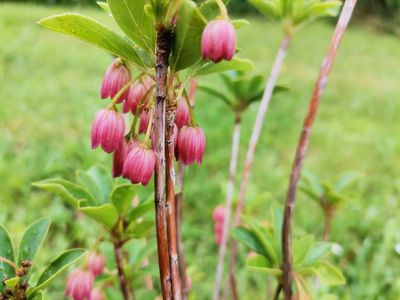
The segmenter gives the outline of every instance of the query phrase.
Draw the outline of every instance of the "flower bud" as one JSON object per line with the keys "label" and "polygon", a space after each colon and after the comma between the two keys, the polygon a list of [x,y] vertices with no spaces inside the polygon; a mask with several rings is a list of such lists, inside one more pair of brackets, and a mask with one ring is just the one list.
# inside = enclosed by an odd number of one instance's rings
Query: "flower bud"
{"label": "flower bud", "polygon": [[148,110],[144,110],[146,111],[141,112],[140,116],[139,133],[140,134],[142,134],[146,133],[149,124],[150,118],[150,111]]}
{"label": "flower bud", "polygon": [[225,214],[225,209],[223,205],[219,205],[214,209],[213,216],[213,220],[216,222],[224,222]]}
{"label": "flower bud", "polygon": [[203,59],[209,59],[216,63],[220,62],[222,60],[231,60],[235,54],[236,48],[236,34],[235,30],[233,26],[229,21],[221,19],[217,19],[219,20],[214,20],[208,23],[203,32],[202,37],[202,55]]}
{"label": "flower bud", "polygon": [[[114,98],[117,93],[131,80],[131,74],[129,69],[128,69],[120,58],[116,58],[108,68],[104,76],[104,77],[101,89],[101,98],[104,99],[108,97]],[[118,104],[128,97],[129,90],[121,96],[117,102]]]}
{"label": "flower bud", "polygon": [[87,258],[87,264],[90,271],[93,275],[93,276],[97,276],[103,273],[104,272],[105,264],[105,258],[103,254],[99,252],[90,252]]}
{"label": "flower bud", "polygon": [[92,149],[96,148],[100,145],[105,152],[110,153],[116,151],[117,149],[123,141],[125,129],[125,122],[122,114],[117,111],[113,109],[102,109],[97,112],[92,126],[91,141]]}
{"label": "flower bud", "polygon": [[177,147],[177,158],[185,165],[192,164],[195,160],[199,164],[201,164],[205,149],[206,142],[205,137],[203,131],[200,127],[184,126],[180,131],[178,136]]}
{"label": "flower bud", "polygon": [[127,145],[125,141],[123,141],[115,151],[113,155],[113,160],[112,175],[114,178],[119,177],[122,175],[122,170],[126,155]]}
{"label": "flower bud", "polygon": [[179,127],[177,128],[181,128],[184,126],[188,124],[190,117],[190,113],[189,109],[185,100],[181,97],[179,100],[178,98],[176,111],[175,124]]}
{"label": "flower bud", "polygon": [[213,214],[214,226],[214,230],[215,242],[217,245],[221,245],[222,241],[223,229],[225,217],[225,209],[223,205],[218,205],[214,210]]}
{"label": "flower bud", "polygon": [[88,271],[84,271],[81,269],[75,269],[68,278],[67,287],[65,295],[70,297],[74,300],[89,300],[93,286],[94,281],[94,277],[92,273]]}
{"label": "flower bud", "polygon": [[89,300],[105,300],[105,299],[102,293],[99,288],[95,288],[91,291],[90,298]]}
{"label": "flower bud", "polygon": [[122,109],[124,113],[132,112],[132,114],[135,114],[136,110],[139,105],[140,104],[144,104],[148,102],[149,96],[146,97],[146,99],[143,99],[147,92],[150,87],[148,83],[148,81],[143,82],[143,83],[139,81],[136,81],[130,86],[127,97],[124,102],[123,107]]}
{"label": "flower bud", "polygon": [[134,184],[140,183],[144,185],[147,185],[151,178],[154,170],[155,164],[155,155],[152,149],[147,149],[144,145],[138,144],[130,150],[125,160],[122,176],[128,179]]}

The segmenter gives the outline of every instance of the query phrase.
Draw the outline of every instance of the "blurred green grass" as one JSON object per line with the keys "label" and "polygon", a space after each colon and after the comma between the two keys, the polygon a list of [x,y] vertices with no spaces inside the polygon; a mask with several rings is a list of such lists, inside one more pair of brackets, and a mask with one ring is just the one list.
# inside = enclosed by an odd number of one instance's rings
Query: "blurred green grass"
{"label": "blurred green grass", "polygon": [[[86,235],[77,229],[82,225],[88,233],[95,232],[88,221],[71,222],[75,216],[58,199],[31,189],[30,182],[53,176],[61,176],[72,179],[76,169],[85,169],[97,162],[110,166],[110,157],[100,151],[91,151],[89,145],[90,125],[95,112],[105,104],[99,99],[99,89],[104,71],[110,62],[110,56],[92,47],[70,38],[47,31],[36,24],[38,20],[49,15],[73,10],[78,11],[114,26],[109,18],[99,9],[52,7],[1,3],[0,8],[0,219],[19,238],[24,227],[36,218],[49,215],[55,224],[49,244],[42,255],[42,260],[49,260],[49,247],[64,248],[71,246],[71,240],[84,240]],[[398,171],[400,167],[399,117],[400,105],[400,44],[398,38],[375,31],[369,27],[359,25],[350,28],[346,35],[322,102],[310,145],[305,167],[324,178],[334,178],[344,171],[355,170],[363,174],[360,182],[353,190],[354,200],[341,209],[333,224],[332,240],[344,247],[344,255],[337,257],[348,279],[348,286],[335,290],[342,299],[400,299],[400,257],[395,251],[395,245],[400,242],[400,223],[398,219],[400,182]],[[317,23],[300,31],[294,38],[281,74],[280,83],[290,86],[290,92],[276,96],[271,103],[256,155],[249,192],[247,212],[260,219],[266,219],[271,202],[284,200],[291,163],[303,118],[317,73],[332,32],[332,26],[326,23]],[[224,199],[224,190],[227,174],[233,117],[222,104],[200,92],[197,97],[196,110],[197,118],[207,135],[207,150],[203,166],[190,167],[186,176],[184,235],[189,264],[193,279],[195,299],[208,299],[212,292],[217,248],[213,243],[211,214],[214,207]],[[250,19],[251,25],[239,31],[240,56],[253,59],[258,73],[267,74],[280,41],[281,33],[279,26],[258,19]],[[296,233],[307,231],[321,236],[322,227],[321,213],[315,205],[300,194],[295,219]],[[265,289],[265,278],[260,274],[252,274],[244,269],[245,252],[243,248],[239,276],[239,288],[246,299],[261,299]],[[257,108],[255,104],[244,116],[240,158],[244,159],[246,149]],[[208,83],[219,82],[215,77],[203,79]]]}

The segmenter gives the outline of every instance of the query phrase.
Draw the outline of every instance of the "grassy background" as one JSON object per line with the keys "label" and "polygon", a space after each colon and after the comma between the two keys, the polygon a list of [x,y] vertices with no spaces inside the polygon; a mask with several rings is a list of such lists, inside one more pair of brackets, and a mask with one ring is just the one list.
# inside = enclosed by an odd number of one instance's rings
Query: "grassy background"
{"label": "grassy background", "polygon": [[[98,162],[111,166],[111,158],[100,151],[91,151],[89,145],[90,125],[95,112],[105,104],[99,100],[99,89],[104,71],[110,62],[110,56],[79,41],[41,29],[35,22],[43,17],[72,9],[60,7],[54,8],[2,3],[0,10],[0,222],[8,227],[16,239],[20,238],[23,228],[38,217],[49,216],[53,219],[51,234],[39,259],[47,262],[53,255],[53,251],[66,248],[77,241],[85,246],[86,237],[97,230],[90,221],[79,219],[74,221],[74,214],[58,199],[32,189],[30,183],[47,177],[60,176],[73,179],[76,169],[85,169]],[[352,190],[353,200],[341,208],[333,224],[332,240],[343,247],[343,253],[333,258],[342,266],[348,281],[346,286],[331,290],[341,299],[400,299],[400,256],[394,249],[400,242],[400,221],[398,217],[400,181],[398,174],[400,166],[399,118],[400,102],[400,44],[398,38],[377,32],[367,26],[359,25],[351,28],[345,38],[323,99],[313,134],[305,167],[323,178],[334,179],[341,173],[350,170],[357,170],[363,176]],[[268,210],[273,200],[283,203],[291,164],[302,121],[318,70],[333,28],[324,22],[303,28],[294,38],[281,74],[280,82],[289,86],[291,92],[274,97],[271,104],[256,155],[248,198],[247,212],[260,220],[268,218]],[[217,247],[213,244],[212,209],[223,200],[228,167],[230,143],[233,117],[222,104],[200,92],[197,98],[196,115],[207,136],[207,150],[203,166],[191,166],[187,173],[184,238],[194,288],[193,299],[209,299],[213,286]],[[254,59],[257,72],[265,74],[271,65],[281,37],[281,31],[276,25],[252,18],[250,26],[239,31],[240,56]],[[307,231],[321,237],[323,216],[316,205],[300,194],[295,219],[296,233]],[[239,287],[244,299],[264,299],[266,280],[261,274],[253,274],[243,267],[246,249],[241,249]],[[244,155],[257,107],[253,105],[245,116],[241,140],[241,160]],[[111,25],[111,20],[98,9],[75,9]],[[60,280],[55,286],[52,299],[62,299]],[[150,263],[155,267],[156,259],[153,255]],[[214,77],[204,81],[217,82]]]}

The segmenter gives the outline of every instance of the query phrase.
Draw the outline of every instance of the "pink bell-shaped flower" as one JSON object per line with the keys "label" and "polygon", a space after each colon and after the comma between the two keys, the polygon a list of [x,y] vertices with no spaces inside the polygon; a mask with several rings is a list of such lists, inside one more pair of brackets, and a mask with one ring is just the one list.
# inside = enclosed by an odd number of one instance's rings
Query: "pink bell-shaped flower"
{"label": "pink bell-shaped flower", "polygon": [[207,24],[203,32],[202,37],[202,55],[203,59],[209,59],[216,63],[220,62],[222,60],[231,60],[235,54],[236,48],[236,33],[234,28],[232,24],[227,20],[222,19],[218,19],[212,21]]}
{"label": "pink bell-shaped flower", "polygon": [[134,184],[140,183],[144,185],[147,185],[151,178],[154,170],[155,164],[155,155],[152,149],[149,149],[144,145],[138,143],[137,145],[130,150],[126,157],[122,173],[123,177],[128,179]]}
{"label": "pink bell-shaped flower", "polygon": [[90,300],[105,300],[105,298],[100,289],[98,288],[94,288],[91,292],[90,296]]}
{"label": "pink bell-shaped flower", "polygon": [[185,126],[180,130],[177,143],[177,156],[180,161],[185,165],[189,165],[196,161],[201,165],[205,149],[206,142],[205,137],[203,131],[200,127]]}
{"label": "pink bell-shaped flower", "polygon": [[[104,99],[108,97],[114,98],[119,91],[131,80],[131,72],[126,66],[120,58],[116,58],[111,64],[108,68],[104,76],[104,77],[101,89],[101,98]],[[128,97],[129,89],[118,99],[117,103],[121,102]]]}
{"label": "pink bell-shaped flower", "polygon": [[105,258],[103,254],[99,252],[90,252],[87,258],[87,264],[90,271],[93,275],[93,276],[97,276],[103,273],[105,268],[105,262],[106,264]]}
{"label": "pink bell-shaped flower", "polygon": [[70,297],[74,300],[90,300],[90,297],[93,286],[94,281],[94,277],[92,273],[88,271],[84,271],[81,269],[75,269],[68,278],[67,287],[65,295]]}
{"label": "pink bell-shaped flower", "polygon": [[188,124],[190,117],[190,113],[189,109],[185,100],[181,97],[179,100],[178,98],[176,111],[175,124],[179,127],[177,128],[181,128],[184,126]]}
{"label": "pink bell-shaped flower", "polygon": [[97,112],[94,121],[92,125],[91,140],[91,145],[93,150],[100,145],[105,152],[110,153],[116,151],[120,145],[123,141],[125,128],[125,122],[122,114],[117,111],[113,109],[102,109]]}

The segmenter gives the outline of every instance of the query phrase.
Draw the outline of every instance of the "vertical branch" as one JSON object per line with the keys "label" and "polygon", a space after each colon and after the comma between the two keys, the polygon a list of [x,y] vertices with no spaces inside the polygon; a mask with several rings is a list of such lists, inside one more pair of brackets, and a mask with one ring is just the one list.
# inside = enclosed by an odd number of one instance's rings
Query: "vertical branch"
{"label": "vertical branch", "polygon": [[114,254],[118,272],[118,276],[120,284],[120,287],[123,297],[124,300],[131,300],[130,295],[129,286],[123,266],[123,251],[122,249],[123,243],[119,242],[115,242],[114,245]]}
{"label": "vertical branch", "polygon": [[318,108],[321,96],[327,83],[329,74],[332,68],[333,63],[337,53],[338,48],[352,15],[357,0],[346,0],[332,38],[326,55],[321,66],[320,70],[310,102],[308,111],[304,121],[303,127],[297,148],[291,174],[285,205],[282,232],[283,266],[282,264],[283,276],[283,288],[285,300],[292,300],[293,267],[291,248],[291,229],[293,213],[295,204],[297,187],[312,128]]}
{"label": "vertical branch", "polygon": [[[237,226],[239,224],[241,215],[244,208],[247,188],[249,182],[251,170],[253,162],[255,150],[259,139],[262,127],[269,104],[275,86],[291,39],[291,35],[285,35],[282,40],[279,50],[277,54],[269,77],[266,84],[262,100],[260,104],[247,151],[244,169],[243,171],[239,194],[238,202],[233,221],[233,226]],[[237,241],[232,241],[230,257],[230,269],[231,287],[233,295],[237,294],[236,288],[235,269],[237,250]]]}
{"label": "vertical branch", "polygon": [[219,253],[216,273],[215,286],[213,298],[214,300],[218,300],[220,297],[221,283],[222,285],[224,266],[226,249],[227,245],[229,228],[231,216],[232,204],[234,192],[234,183],[236,172],[238,156],[240,140],[241,119],[239,114],[235,119],[235,122],[232,140],[231,157],[230,161],[229,174],[226,191],[225,207],[223,228],[221,244],[219,249]]}
{"label": "vertical branch", "polygon": [[165,222],[164,199],[165,177],[165,138],[164,134],[165,126],[165,112],[167,92],[166,84],[167,84],[168,63],[171,47],[172,33],[162,28],[157,28],[157,35],[156,66],[156,97],[154,127],[155,149],[156,162],[155,167],[155,204],[156,226],[157,245],[160,276],[163,299],[169,300],[172,299],[172,294],[169,257],[167,236]]}
{"label": "vertical branch", "polygon": [[177,238],[178,246],[177,248],[178,252],[179,268],[182,290],[182,299],[187,300],[189,292],[188,280],[186,270],[186,262],[185,258],[182,231],[183,204],[183,191],[184,179],[185,167],[182,163],[178,163],[178,170],[176,180],[176,185],[177,189],[175,197],[176,207],[176,216]]}
{"label": "vertical branch", "polygon": [[167,101],[166,122],[165,148],[166,156],[166,196],[167,218],[167,227],[168,245],[170,265],[172,286],[173,299],[176,300],[182,299],[181,283],[180,280],[178,255],[177,244],[176,210],[175,195],[175,187],[174,189],[175,181],[174,158],[174,141],[173,137],[174,133],[175,105],[170,104],[173,101]]}

